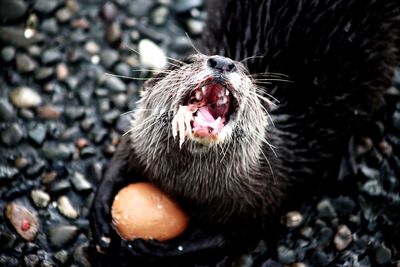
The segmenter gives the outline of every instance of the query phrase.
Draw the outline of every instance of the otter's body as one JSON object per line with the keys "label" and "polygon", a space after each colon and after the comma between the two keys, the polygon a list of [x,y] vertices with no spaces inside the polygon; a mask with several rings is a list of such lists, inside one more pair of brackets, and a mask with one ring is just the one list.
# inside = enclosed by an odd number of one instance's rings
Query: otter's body
{"label": "otter's body", "polygon": [[[236,0],[210,2],[207,23],[199,49],[203,54],[194,55],[175,63],[164,73],[147,82],[144,87],[144,95],[133,115],[131,128],[123,140],[106,173],[94,206],[95,226],[107,230],[97,234],[109,234],[104,223],[109,223],[109,206],[115,193],[122,185],[141,180],[149,180],[176,199],[190,215],[192,221],[215,225],[259,220],[273,213],[298,185],[307,185],[337,173],[339,162],[349,136],[373,116],[383,103],[382,93],[390,86],[394,68],[399,61],[400,9],[399,1],[357,0],[348,1],[334,0],[279,1],[271,0]],[[300,190],[307,192],[306,186]]]}

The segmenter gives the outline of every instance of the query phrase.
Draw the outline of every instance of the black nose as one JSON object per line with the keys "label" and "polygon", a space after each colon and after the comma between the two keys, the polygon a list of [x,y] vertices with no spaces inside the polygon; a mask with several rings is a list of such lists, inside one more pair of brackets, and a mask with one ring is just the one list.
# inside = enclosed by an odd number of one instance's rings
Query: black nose
{"label": "black nose", "polygon": [[209,58],[207,62],[208,66],[215,70],[222,72],[231,72],[235,70],[235,66],[234,62],[230,59],[225,57],[219,56],[213,56]]}

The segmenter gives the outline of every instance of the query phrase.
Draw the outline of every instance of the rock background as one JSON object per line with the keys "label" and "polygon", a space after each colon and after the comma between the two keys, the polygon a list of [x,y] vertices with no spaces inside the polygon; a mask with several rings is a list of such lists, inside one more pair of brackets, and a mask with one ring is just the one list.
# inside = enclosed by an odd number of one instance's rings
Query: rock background
{"label": "rock background", "polygon": [[[113,154],[120,137],[127,129],[127,116],[122,114],[134,108],[142,81],[151,75],[147,68],[161,69],[167,64],[167,57],[177,58],[193,51],[185,32],[195,39],[201,32],[205,16],[202,0],[35,0],[2,0],[0,15],[0,211],[0,266],[90,266],[88,251],[90,239],[88,213],[104,165]],[[262,239],[257,247],[237,259],[236,266],[400,266],[400,198],[399,194],[400,160],[400,70],[398,70],[392,87],[387,94],[388,105],[382,112],[382,119],[363,135],[354,137],[349,145],[349,154],[344,160],[343,172],[353,169],[357,172],[338,184],[341,190],[316,196],[297,211],[292,211],[283,216],[279,242],[271,247]],[[138,77],[138,81],[122,77]]]}

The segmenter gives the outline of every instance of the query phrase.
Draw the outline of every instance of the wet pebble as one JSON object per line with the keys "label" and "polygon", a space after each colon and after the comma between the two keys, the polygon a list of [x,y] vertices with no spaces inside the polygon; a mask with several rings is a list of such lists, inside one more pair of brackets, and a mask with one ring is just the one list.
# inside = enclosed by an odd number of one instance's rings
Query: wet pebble
{"label": "wet pebble", "polygon": [[72,15],[71,10],[69,8],[65,7],[60,9],[56,12],[56,17],[59,22],[61,23],[65,23],[69,21],[71,19]]}
{"label": "wet pebble", "polygon": [[16,62],[17,70],[22,73],[29,73],[33,71],[36,67],[37,65],[36,63],[32,58],[25,54],[17,54],[16,58]]}
{"label": "wet pebble", "polygon": [[65,144],[59,143],[61,144],[45,144],[42,150],[44,155],[46,159],[55,160],[64,160],[62,161],[69,160],[72,156],[73,152],[73,148],[71,148],[71,146]]}
{"label": "wet pebble", "polygon": [[41,97],[36,91],[31,88],[22,86],[14,89],[11,91],[10,96],[11,101],[16,107],[21,108],[28,108],[35,107],[39,106],[42,102],[42,98]]}
{"label": "wet pebble", "polygon": [[48,205],[50,201],[50,195],[45,192],[41,190],[32,190],[31,193],[31,198],[36,207],[41,208],[46,208]]}
{"label": "wet pebble", "polygon": [[68,67],[65,63],[61,63],[56,66],[56,75],[58,80],[61,81],[65,80],[69,75],[69,71]]}
{"label": "wet pebble", "polygon": [[16,177],[19,173],[19,170],[15,168],[8,166],[4,165],[0,165],[0,184],[5,181],[7,181],[11,180]]}
{"label": "wet pebble", "polygon": [[371,196],[377,196],[381,195],[384,191],[382,186],[379,181],[374,180],[370,180],[363,184],[362,189],[362,191]]}
{"label": "wet pebble", "polygon": [[3,49],[1,51],[1,59],[5,62],[11,62],[14,58],[16,53],[16,49],[14,47],[10,46],[5,46],[7,47],[3,47]]}
{"label": "wet pebble", "polygon": [[203,31],[204,26],[204,22],[200,20],[194,19],[188,19],[186,22],[186,24],[190,34],[193,35],[200,35]]}
{"label": "wet pebble", "polygon": [[7,99],[0,99],[0,120],[3,121],[8,121],[12,119],[15,115],[15,112],[13,107],[9,102]]}
{"label": "wet pebble", "polygon": [[122,31],[119,23],[113,23],[109,25],[106,30],[105,37],[106,41],[110,44],[113,45],[121,41]]}
{"label": "wet pebble", "polygon": [[279,261],[284,264],[288,264],[296,261],[296,256],[295,252],[291,249],[290,249],[285,246],[279,246],[277,250],[278,256]]}
{"label": "wet pebble", "polygon": [[33,10],[34,10],[40,13],[48,15],[49,14],[55,11],[55,10],[61,3],[61,1],[57,0],[38,0],[34,2]]}
{"label": "wet pebble", "polygon": [[153,42],[147,39],[142,39],[139,43],[138,48],[140,56],[140,63],[145,66],[146,66],[155,70],[161,70],[165,68],[167,64],[167,59],[162,49]]}
{"label": "wet pebble", "polygon": [[114,124],[119,117],[121,113],[121,112],[115,109],[114,109],[107,112],[102,115],[102,119],[106,124],[110,125]]}
{"label": "wet pebble", "polygon": [[42,124],[39,123],[34,125],[28,129],[28,136],[29,138],[35,145],[40,146],[42,145],[46,137],[47,131],[46,132],[46,127]]}
{"label": "wet pebble", "polygon": [[333,206],[332,205],[331,201],[327,199],[325,199],[318,203],[317,207],[316,207],[320,218],[333,218],[337,215]]}
{"label": "wet pebble", "polygon": [[69,258],[69,253],[65,250],[60,250],[55,253],[54,254],[53,256],[56,261],[61,264],[64,265],[68,262]]}
{"label": "wet pebble", "polygon": [[36,215],[25,207],[19,204],[11,203],[6,206],[5,212],[7,217],[14,228],[21,237],[26,240],[30,241],[34,240],[37,234],[39,227],[39,221]]}
{"label": "wet pebble", "polygon": [[49,67],[40,67],[35,73],[34,79],[38,81],[38,82],[42,82],[42,81],[50,79],[53,75],[54,73],[54,69]]}
{"label": "wet pebble", "polygon": [[51,18],[43,21],[41,25],[41,30],[50,34],[55,34],[57,33],[59,29],[57,21],[55,18]]}
{"label": "wet pebble", "polygon": [[77,191],[85,191],[92,190],[92,186],[88,180],[84,177],[84,175],[78,172],[75,172],[71,178],[71,181],[74,187]]}
{"label": "wet pebble", "polygon": [[85,114],[85,108],[81,106],[71,106],[73,105],[66,107],[65,112],[64,112],[66,117],[70,120],[73,121],[75,121],[83,118]]}
{"label": "wet pebble", "polygon": [[28,167],[25,171],[25,172],[29,179],[30,178],[37,178],[44,170],[46,166],[46,162],[43,160],[37,160],[35,159],[33,164]]}
{"label": "wet pebble", "polygon": [[349,246],[352,241],[352,233],[350,229],[345,225],[340,225],[337,230],[337,232],[334,237],[333,242],[335,246],[338,251],[341,251],[345,249]]}
{"label": "wet pebble", "polygon": [[73,241],[75,240],[79,233],[79,228],[73,225],[58,225],[54,226],[51,226],[48,232],[47,236],[51,245],[57,248],[61,248]]}
{"label": "wet pebble", "polygon": [[199,7],[203,4],[203,1],[201,0],[178,0],[174,6],[175,11],[179,13],[186,12],[192,9]]}
{"label": "wet pebble", "polygon": [[56,63],[62,60],[62,55],[60,51],[57,49],[53,48],[45,51],[44,52],[42,55],[41,60],[43,64],[47,65]]}
{"label": "wet pebble", "polygon": [[110,1],[108,1],[102,6],[101,10],[101,14],[104,20],[110,22],[114,20],[118,14],[118,9],[114,3]]}
{"label": "wet pebble", "polygon": [[85,51],[88,52],[88,53],[93,55],[94,54],[98,54],[100,50],[100,48],[98,44],[93,41],[88,41],[84,46]]}
{"label": "wet pebble", "polygon": [[0,138],[2,143],[8,146],[13,147],[17,145],[21,142],[24,137],[25,134],[23,128],[17,123],[12,123],[9,127],[2,130],[1,129]]}
{"label": "wet pebble", "polygon": [[59,119],[60,115],[61,114],[60,109],[53,105],[49,104],[46,105],[42,106],[41,106],[36,109],[37,114],[39,118],[47,120],[55,120]]}
{"label": "wet pebble", "polygon": [[100,52],[100,61],[106,68],[110,68],[118,61],[119,57],[119,55],[117,51],[112,49],[106,49]]}
{"label": "wet pebble", "polygon": [[169,9],[165,6],[161,6],[157,8],[152,12],[151,17],[153,24],[157,25],[158,26],[163,25],[166,21],[169,15]]}
{"label": "wet pebble", "polygon": [[79,266],[86,267],[91,267],[90,254],[90,247],[88,243],[85,243],[80,245],[74,250],[73,255],[74,260]]}
{"label": "wet pebble", "polygon": [[38,264],[40,260],[38,256],[34,254],[27,254],[29,255],[25,255],[23,259],[24,265],[24,266],[29,267],[33,267],[38,266]]}
{"label": "wet pebble", "polygon": [[70,219],[76,219],[79,215],[79,214],[75,208],[73,206],[68,197],[64,196],[62,196],[58,198],[57,202],[58,206],[57,207],[61,214]]}
{"label": "wet pebble", "polygon": [[84,148],[80,151],[80,157],[84,159],[98,155],[97,154],[97,149],[95,147],[91,146],[88,146]]}
{"label": "wet pebble", "polygon": [[0,255],[0,266],[9,267],[19,267],[21,266],[19,262],[16,258],[9,256],[1,254]]}
{"label": "wet pebble", "polygon": [[69,181],[67,180],[60,180],[50,183],[50,185],[48,187],[49,192],[55,194],[60,194],[69,191],[69,190],[71,187],[71,185]]}
{"label": "wet pebble", "polygon": [[128,7],[128,10],[127,10],[129,14],[130,15],[134,17],[141,17],[149,13],[150,10],[154,4],[154,2],[153,1],[141,0],[136,0],[136,1],[131,3]]}
{"label": "wet pebble", "polygon": [[303,217],[301,213],[297,211],[290,211],[285,215],[281,217],[281,223],[285,225],[286,227],[291,228],[295,228],[299,226],[300,226],[303,221]]}
{"label": "wet pebble", "polygon": [[116,92],[125,92],[127,88],[126,85],[120,78],[112,76],[106,76],[104,82],[104,86],[110,89],[111,91]]}

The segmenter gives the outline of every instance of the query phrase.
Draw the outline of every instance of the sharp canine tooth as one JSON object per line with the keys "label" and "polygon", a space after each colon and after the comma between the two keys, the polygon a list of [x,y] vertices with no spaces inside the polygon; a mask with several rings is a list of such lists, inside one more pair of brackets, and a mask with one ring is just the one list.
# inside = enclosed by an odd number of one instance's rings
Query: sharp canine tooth
{"label": "sharp canine tooth", "polygon": [[229,91],[227,90],[226,90],[225,95],[228,96],[229,95]]}
{"label": "sharp canine tooth", "polygon": [[202,95],[200,91],[196,91],[195,94],[195,95],[196,100],[200,100],[198,101],[202,100]]}
{"label": "sharp canine tooth", "polygon": [[206,92],[206,88],[207,90],[206,86],[203,86],[202,89],[203,94],[207,93]]}

